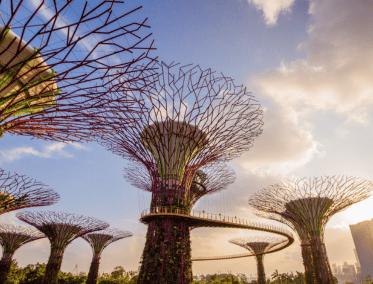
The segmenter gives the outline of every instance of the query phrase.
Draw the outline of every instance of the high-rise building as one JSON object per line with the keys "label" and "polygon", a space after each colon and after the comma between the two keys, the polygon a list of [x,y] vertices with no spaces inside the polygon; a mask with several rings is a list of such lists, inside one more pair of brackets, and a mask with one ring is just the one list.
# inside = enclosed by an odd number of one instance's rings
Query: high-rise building
{"label": "high-rise building", "polygon": [[354,225],[350,225],[350,228],[353,239],[355,245],[356,251],[358,258],[358,262],[360,265],[363,279],[368,275],[373,276],[373,219],[358,223]]}
{"label": "high-rise building", "polygon": [[337,279],[339,284],[340,283],[345,283],[347,282],[352,283],[350,282],[356,283],[360,283],[360,279],[358,273],[357,275],[355,267],[352,263],[352,265],[347,264],[347,262],[343,262],[345,263],[341,266],[343,267],[335,265],[337,264],[332,264],[332,270],[333,274]]}

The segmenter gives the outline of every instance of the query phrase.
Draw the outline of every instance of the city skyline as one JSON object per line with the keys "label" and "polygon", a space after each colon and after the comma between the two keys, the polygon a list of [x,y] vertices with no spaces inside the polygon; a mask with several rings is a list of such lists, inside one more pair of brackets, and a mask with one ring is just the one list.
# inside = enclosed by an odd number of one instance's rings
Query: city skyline
{"label": "city skyline", "polygon": [[[236,173],[236,182],[224,191],[201,200],[195,205],[197,210],[271,223],[253,215],[247,203],[249,196],[259,189],[286,179],[330,175],[349,175],[373,180],[373,172],[369,152],[373,134],[370,130],[372,121],[370,109],[372,101],[369,95],[373,85],[370,81],[372,56],[369,44],[373,37],[369,32],[373,27],[373,21],[369,15],[373,10],[372,6],[361,1],[352,3],[342,0],[336,5],[332,0],[293,0],[273,2],[264,0],[208,1],[190,1],[182,3],[167,1],[152,2],[143,0],[126,3],[126,10],[143,4],[139,17],[148,17],[157,50],[153,53],[167,63],[174,61],[183,64],[195,63],[233,78],[237,84],[244,84],[260,103],[264,112],[264,131],[250,151],[229,163]],[[75,213],[98,218],[108,222],[114,227],[133,232],[134,236],[113,244],[103,253],[100,272],[109,272],[118,264],[129,270],[137,270],[145,239],[146,226],[139,222],[141,211],[149,207],[149,194],[130,186],[123,177],[123,169],[128,163],[123,159],[110,153],[96,143],[70,144],[44,141],[17,136],[4,135],[0,140],[0,168],[28,176],[46,184],[61,194],[61,201],[55,205],[39,209]],[[370,198],[333,217],[326,228],[325,241],[331,263],[354,262],[353,242],[348,225],[373,218],[373,199]],[[228,243],[229,239],[237,236],[255,235],[255,232],[224,229],[200,229],[191,231],[192,256],[211,256],[245,252]],[[303,271],[299,243],[295,243],[283,251],[265,257],[267,276],[277,269],[281,272]],[[208,273],[220,270],[255,274],[255,258],[193,263],[193,274]],[[61,271],[72,271],[77,263],[80,270],[88,272],[92,249],[82,240],[76,240],[67,248]],[[47,262],[49,247],[47,240],[39,240],[21,247],[14,257],[22,267],[30,263]],[[21,224],[14,217],[15,212],[0,216],[2,222]],[[343,242],[344,250],[339,249]]]}

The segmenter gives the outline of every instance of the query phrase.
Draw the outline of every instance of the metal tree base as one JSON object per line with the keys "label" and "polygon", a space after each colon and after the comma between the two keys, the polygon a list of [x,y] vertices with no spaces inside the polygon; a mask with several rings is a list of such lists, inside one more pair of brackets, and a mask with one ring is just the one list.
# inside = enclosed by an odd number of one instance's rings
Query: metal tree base
{"label": "metal tree base", "polygon": [[151,221],[149,224],[145,246],[142,257],[142,261],[138,280],[138,284],[188,284],[192,282],[192,269],[191,254],[190,231],[189,225],[184,221],[177,218],[158,218]]}
{"label": "metal tree base", "polygon": [[301,250],[304,268],[305,268],[305,278],[306,284],[316,284],[314,264],[313,266],[313,264],[312,253],[309,240],[301,240]]}
{"label": "metal tree base", "polygon": [[50,256],[47,264],[46,269],[45,275],[42,284],[57,284],[58,277],[58,273],[60,270],[62,264],[64,249],[56,249],[52,248]]}
{"label": "metal tree base", "polygon": [[96,255],[98,254],[94,255],[91,263],[87,279],[86,284],[96,284],[97,282],[99,269],[100,261],[100,255]]}
{"label": "metal tree base", "polygon": [[264,266],[263,261],[264,255],[256,255],[257,266],[258,284],[266,284],[266,280]]}
{"label": "metal tree base", "polygon": [[3,253],[2,259],[0,261],[0,284],[2,284],[6,283],[7,278],[9,274],[11,267],[13,253]]}
{"label": "metal tree base", "polygon": [[315,270],[316,283],[321,284],[335,284],[334,280],[333,275],[331,271],[329,263],[324,244],[320,236],[316,235],[317,236],[311,236],[311,248],[312,254]]}

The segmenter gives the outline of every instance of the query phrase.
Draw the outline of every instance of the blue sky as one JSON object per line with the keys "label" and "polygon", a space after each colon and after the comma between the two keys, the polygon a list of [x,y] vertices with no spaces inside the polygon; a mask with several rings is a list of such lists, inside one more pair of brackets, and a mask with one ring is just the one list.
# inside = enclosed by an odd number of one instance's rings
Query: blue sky
{"label": "blue sky", "polygon": [[[264,131],[251,150],[230,163],[237,173],[237,182],[224,192],[206,197],[196,205],[196,209],[254,219],[247,205],[248,196],[257,190],[287,178],[345,174],[373,180],[373,170],[370,157],[372,136],[371,123],[373,53],[371,49],[373,22],[371,15],[373,7],[369,2],[341,0],[337,4],[332,0],[256,0],[150,1],[128,1],[119,8],[128,10],[139,5],[145,6],[134,17],[139,20],[148,17],[157,50],[154,54],[167,63],[174,61],[183,64],[195,63],[234,78],[237,84],[244,84],[262,105],[264,112]],[[96,217],[109,222],[112,226],[131,231],[135,236],[110,245],[103,253],[101,271],[107,272],[119,264],[127,270],[137,269],[145,239],[146,226],[139,223],[140,212],[147,207],[148,194],[131,187],[122,177],[123,168],[127,162],[94,143],[68,144],[49,142],[6,134],[0,141],[0,168],[29,176],[47,184],[60,193],[61,201],[55,205],[34,210],[58,210]],[[330,261],[339,264],[344,262],[355,263],[353,244],[348,225],[373,218],[371,198],[333,217],[326,232],[326,243]],[[192,252],[194,256],[204,256],[243,253],[243,249],[228,243],[230,238],[256,233],[227,229],[199,229],[192,232]],[[303,270],[299,246],[297,242],[288,249],[264,258],[268,275],[277,268],[282,272]],[[193,263],[194,273],[213,273],[219,270],[254,274],[256,270],[254,258]],[[88,271],[91,255],[90,246],[82,240],[76,240],[67,249],[62,267],[63,271],[72,271],[77,263],[80,270]],[[47,261],[49,250],[48,242],[40,239],[20,249],[15,256],[20,265]],[[0,217],[5,222],[16,222],[13,212]],[[79,5],[77,0],[72,5]]]}

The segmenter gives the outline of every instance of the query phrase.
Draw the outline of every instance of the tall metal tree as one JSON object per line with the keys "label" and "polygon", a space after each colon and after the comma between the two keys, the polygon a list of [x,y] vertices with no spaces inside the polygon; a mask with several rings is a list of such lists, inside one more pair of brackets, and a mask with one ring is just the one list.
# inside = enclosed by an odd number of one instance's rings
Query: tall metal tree
{"label": "tall metal tree", "polygon": [[[3,22],[0,26],[0,137],[5,133],[25,135],[47,140],[70,141],[89,140],[91,130],[100,130],[93,120],[93,116],[99,118],[106,115],[102,107],[119,100],[128,109],[133,100],[130,95],[130,81],[143,80],[153,61],[148,55],[153,45],[147,40],[150,35],[146,31],[149,27],[146,23],[147,19],[133,22],[133,14],[142,7],[126,12],[123,1],[113,0],[105,0],[94,6],[89,2],[48,0],[44,1],[4,0],[0,3],[0,15]],[[116,95],[118,90],[126,92],[126,94]]]}
{"label": "tall metal tree", "polygon": [[306,284],[312,284],[316,283],[315,274],[315,268],[313,262],[310,239],[308,232],[303,226],[294,221],[290,221],[281,216],[281,215],[254,210],[253,213],[258,216],[264,218],[277,221],[287,225],[294,231],[296,232],[300,241],[301,246],[301,250],[304,268],[305,268],[305,278]]}
{"label": "tall metal tree", "polygon": [[35,240],[40,239],[45,237],[45,235],[33,228],[28,227],[24,226],[18,226],[6,224],[0,224],[0,243],[3,248],[3,253],[2,257],[0,261],[0,284],[5,284],[10,270],[13,256],[16,250],[25,244]]}
{"label": "tall metal tree", "polygon": [[101,255],[104,249],[110,244],[124,238],[131,237],[133,234],[127,231],[120,230],[118,229],[110,228],[104,230],[83,235],[82,238],[88,242],[91,246],[93,251],[93,256],[89,271],[87,280],[85,284],[96,284],[97,282],[98,275]]}
{"label": "tall metal tree", "polygon": [[61,212],[44,211],[36,212],[24,211],[16,214],[17,218],[35,227],[40,231],[44,233],[51,243],[51,253],[46,267],[45,276],[42,284],[53,284],[57,283],[57,275],[60,270],[65,249],[72,241],[88,233],[105,229],[109,226],[109,224],[95,218]]}
{"label": "tall metal tree", "polygon": [[58,193],[51,189],[46,185],[33,179],[22,175],[7,173],[4,170],[0,169],[0,214],[24,208],[51,205],[56,203],[59,201],[60,197]]}
{"label": "tall metal tree", "polygon": [[285,238],[280,238],[264,236],[253,236],[249,237],[237,238],[229,240],[230,243],[238,245],[250,251],[255,255],[257,263],[257,273],[258,277],[257,284],[265,284],[267,283],[265,275],[264,265],[263,263],[264,255],[270,251],[271,249],[276,247],[286,242],[288,240]]}
{"label": "tall metal tree", "polygon": [[[142,106],[142,112],[120,112],[120,103],[111,117],[103,121],[109,128],[112,124],[112,129],[98,138],[99,142],[114,153],[143,164],[152,178],[152,196],[151,207],[166,206],[178,207],[184,210],[190,210],[192,195],[191,186],[194,178],[201,167],[213,162],[231,160],[252,147],[254,141],[262,131],[262,111],[257,103],[244,87],[235,85],[233,79],[223,76],[215,76],[211,70],[201,70],[199,66],[186,66],[178,68],[162,63],[159,67],[158,73],[154,73],[152,78],[134,94],[138,99],[138,105]],[[139,276],[139,283],[190,283],[192,279],[189,224],[185,221],[178,218],[160,218],[150,221]],[[133,82],[133,89],[136,89],[137,83]]]}
{"label": "tall metal tree", "polygon": [[249,204],[256,209],[265,212],[279,215],[289,222],[306,230],[309,235],[313,261],[315,269],[315,275],[317,283],[322,284],[334,283],[332,272],[330,267],[324,242],[324,232],[326,224],[333,215],[345,209],[351,205],[367,198],[372,194],[373,182],[364,179],[345,176],[325,176],[327,177],[311,178],[308,180],[295,180],[273,185],[261,190],[250,197]]}

